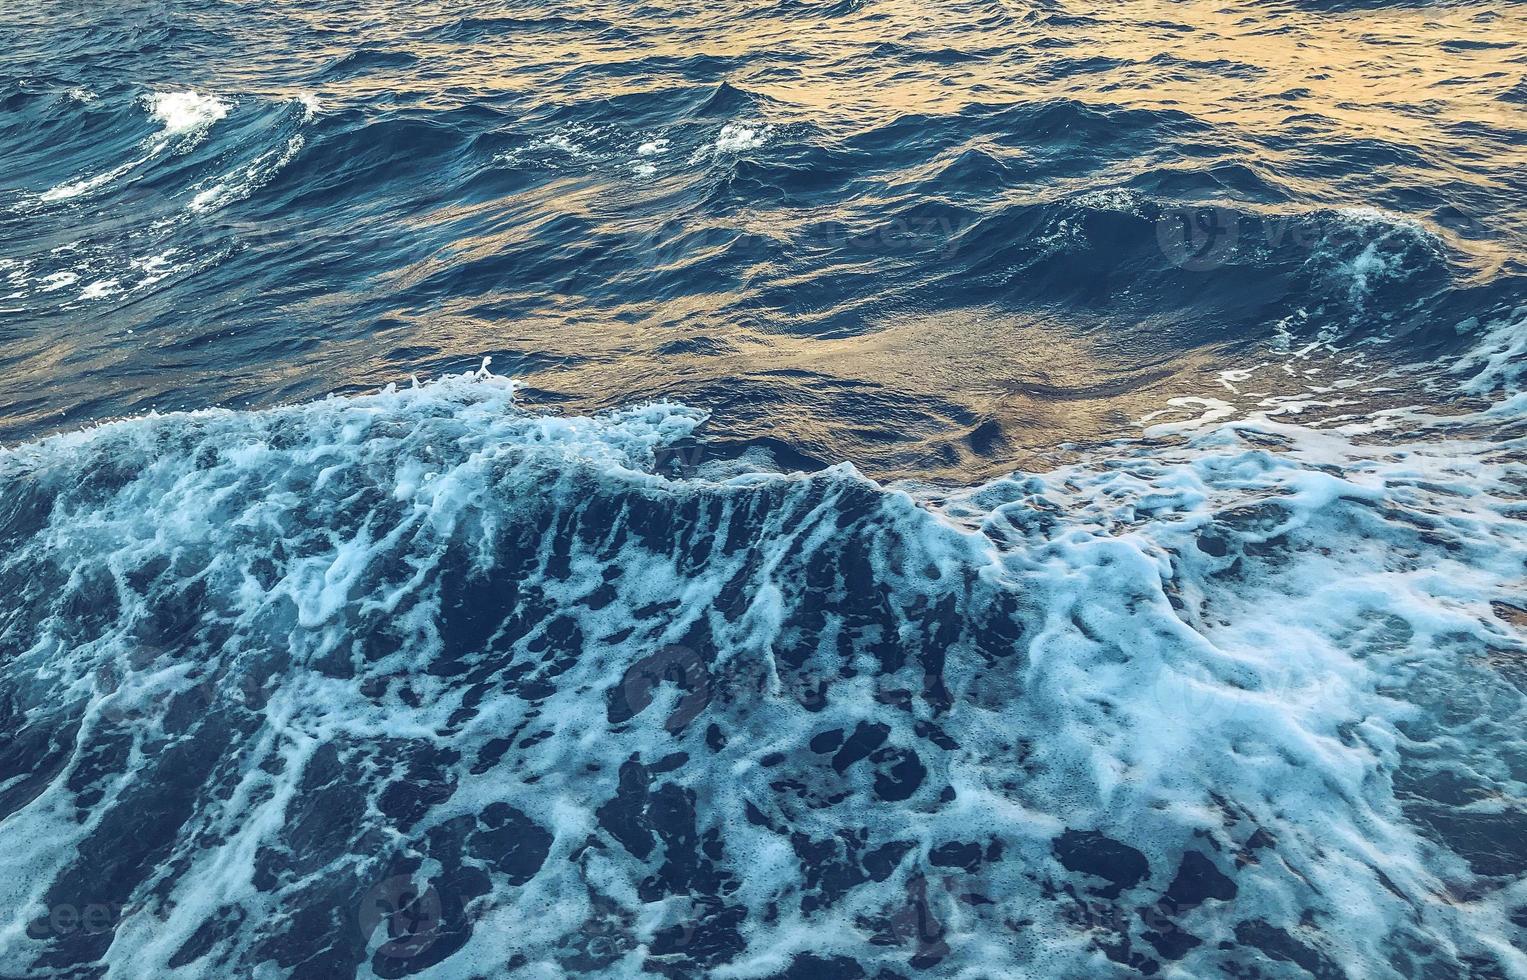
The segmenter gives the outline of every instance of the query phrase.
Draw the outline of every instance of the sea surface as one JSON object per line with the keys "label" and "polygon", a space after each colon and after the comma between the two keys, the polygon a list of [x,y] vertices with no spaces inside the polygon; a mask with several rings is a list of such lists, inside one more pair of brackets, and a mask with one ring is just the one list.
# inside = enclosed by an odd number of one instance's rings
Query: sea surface
{"label": "sea surface", "polygon": [[842,0],[815,2],[8,0],[0,5],[0,977],[15,978],[647,977],[782,980],[1085,978],[1527,979],[1527,4],[1364,0]]}

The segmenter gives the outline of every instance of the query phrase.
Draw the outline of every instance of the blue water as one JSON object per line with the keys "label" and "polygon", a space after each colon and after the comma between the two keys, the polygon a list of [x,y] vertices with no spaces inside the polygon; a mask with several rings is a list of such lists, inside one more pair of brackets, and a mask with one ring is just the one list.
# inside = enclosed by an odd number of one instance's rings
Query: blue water
{"label": "blue water", "polygon": [[1527,13],[1518,3],[1126,2],[611,4],[24,0],[0,14],[0,840],[0,975],[21,977],[427,976],[912,977],[1527,977],[1527,468],[1522,364],[1527,346]]}

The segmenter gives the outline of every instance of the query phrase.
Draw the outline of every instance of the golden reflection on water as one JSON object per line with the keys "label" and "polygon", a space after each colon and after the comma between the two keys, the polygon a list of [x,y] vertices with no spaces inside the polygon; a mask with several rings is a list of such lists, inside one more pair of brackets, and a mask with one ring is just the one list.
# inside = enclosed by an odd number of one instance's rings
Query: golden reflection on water
{"label": "golden reflection on water", "polygon": [[[782,5],[773,15],[728,4],[580,4],[579,14],[625,27],[617,36],[560,25],[554,31],[506,21],[492,40],[431,40],[425,26],[450,22],[462,8],[438,2],[409,5],[373,22],[366,36],[412,52],[441,85],[411,93],[424,104],[465,100],[479,94],[575,87],[581,99],[617,98],[671,86],[675,79],[657,67],[703,56],[730,62],[729,82],[774,101],[779,119],[799,118],[848,132],[911,113],[947,114],[969,105],[1071,98],[1100,105],[1179,110],[1217,125],[1267,131],[1314,117],[1327,134],[1426,145],[1435,133],[1464,123],[1496,128],[1523,118],[1520,104],[1497,98],[1523,79],[1519,41],[1527,36],[1527,10],[1518,5],[1396,7],[1340,11],[1258,0],[1124,0],[1090,17],[1091,5],[1042,10],[1029,4],[879,0],[850,13],[811,17],[812,4]],[[332,30],[332,14],[281,0],[281,14]],[[374,93],[374,80],[360,79],[334,86],[335,95]],[[338,58],[351,48],[337,40],[328,52]],[[1203,84],[1206,69],[1218,83]]]}
{"label": "golden reflection on water", "polygon": [[[324,356],[374,360],[392,344],[424,344],[443,350],[513,350],[528,356],[520,402],[533,409],[584,415],[609,408],[608,392],[640,392],[645,400],[669,398],[711,409],[710,437],[724,440],[775,439],[825,463],[849,459],[874,478],[959,483],[998,476],[1017,467],[1043,469],[1072,456],[1060,443],[1085,445],[1140,432],[1140,421],[1167,408],[1168,399],[1186,395],[1220,400],[1242,412],[1271,406],[1271,399],[1314,399],[1298,416],[1304,423],[1343,414],[1339,399],[1360,397],[1369,408],[1405,402],[1406,393],[1391,388],[1391,399],[1356,391],[1310,396],[1311,383],[1358,378],[1375,391],[1382,361],[1341,363],[1322,355],[1293,360],[1297,373],[1271,358],[1233,391],[1220,380],[1227,353],[1215,345],[1191,350],[1120,349],[1119,337],[1100,321],[1081,331],[1076,316],[1015,315],[995,308],[892,317],[871,332],[828,339],[757,331],[716,313],[714,296],[682,299],[668,328],[591,314],[575,304],[531,319],[484,319],[479,298],[451,300],[426,314],[394,317],[392,326],[367,337],[333,342]],[[1192,420],[1207,408],[1191,398],[1187,407],[1167,411],[1167,421]],[[406,360],[390,366],[379,363],[379,379],[406,374]],[[661,354],[665,344],[701,348],[705,353]]]}
{"label": "golden reflection on water", "polygon": [[[761,101],[750,123],[810,123],[812,139],[829,146],[901,120],[952,116],[975,108],[1073,101],[1104,111],[1176,113],[1140,158],[1111,157],[1100,145],[1091,170],[1007,186],[1000,203],[1050,202],[1127,181],[1141,171],[1243,164],[1264,175],[1289,209],[1367,205],[1385,181],[1386,152],[1426,172],[1428,183],[1478,188],[1522,169],[1522,39],[1527,39],[1527,7],[1466,5],[1337,10],[1260,0],[1127,0],[1107,5],[878,0],[851,11],[823,4],[581,3],[551,24],[542,8],[495,7],[497,19],[449,30],[467,11],[455,3],[383,4],[359,27],[297,0],[277,0],[272,13],[326,39],[308,55],[337,66],[361,49],[407,53],[404,60],[326,76],[320,96],[326,105],[375,107],[379,90],[395,108],[431,110],[522,100],[532,112],[679,91],[697,103],[721,80]],[[1139,432],[1138,422],[1174,396],[1228,396],[1218,371],[1237,356],[1218,343],[1150,345],[1175,327],[1071,310],[881,311],[853,337],[813,331],[813,320],[776,309],[763,325],[746,316],[753,288],[808,290],[830,272],[873,292],[875,266],[758,263],[732,278],[658,297],[632,290],[583,288],[593,271],[570,260],[566,281],[534,288],[481,280],[471,270],[586,236],[546,233],[553,220],[638,236],[665,216],[664,175],[633,191],[629,173],[588,161],[510,195],[440,201],[399,221],[447,245],[381,272],[366,287],[378,297],[425,287],[430,303],[391,310],[374,335],[327,340],[321,361],[372,360],[378,383],[395,379],[418,349],[469,355],[506,350],[521,356],[530,402],[586,412],[645,397],[672,397],[712,407],[723,436],[775,436],[825,460],[854,459],[876,475],[964,478],[1011,469],[1067,440],[1083,443]],[[849,200],[828,195],[813,206],[743,210],[711,228],[720,251],[730,231],[799,242],[809,222],[867,216]],[[992,155],[1020,159],[1068,138],[1064,132],[1031,140],[975,137]],[[1261,377],[1243,406],[1302,390],[1310,380],[1294,370]],[[948,155],[918,164],[888,162],[887,181],[924,182],[948,162]],[[1481,276],[1502,267],[1516,244],[1472,242]],[[682,206],[673,213],[689,232],[719,218]],[[1515,214],[1490,216],[1512,232],[1521,225]],[[1381,162],[1321,168],[1327,158]],[[691,251],[689,263],[722,267]]]}

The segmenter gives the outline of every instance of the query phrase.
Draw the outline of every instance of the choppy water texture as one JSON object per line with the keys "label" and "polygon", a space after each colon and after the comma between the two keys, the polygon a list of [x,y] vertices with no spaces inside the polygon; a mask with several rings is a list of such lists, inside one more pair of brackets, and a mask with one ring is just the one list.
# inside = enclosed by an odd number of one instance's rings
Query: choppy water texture
{"label": "choppy water texture", "polygon": [[1513,3],[817,3],[680,5],[23,0],[0,11],[0,668],[0,975],[20,977],[958,977],[1527,978],[1527,479],[1521,361],[1527,350],[1527,9]]}

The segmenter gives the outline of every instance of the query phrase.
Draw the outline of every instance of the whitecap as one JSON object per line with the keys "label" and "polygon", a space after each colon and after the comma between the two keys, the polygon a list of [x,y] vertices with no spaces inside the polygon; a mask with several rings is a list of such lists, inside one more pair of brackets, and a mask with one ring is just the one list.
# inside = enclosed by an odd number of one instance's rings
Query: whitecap
{"label": "whitecap", "polygon": [[58,185],[40,194],[37,199],[41,203],[52,203],[70,200],[96,191],[149,162],[167,149],[176,138],[180,139],[181,150],[193,147],[214,123],[226,117],[230,106],[215,97],[201,95],[193,91],[167,93],[156,93],[143,97],[142,102],[161,127],[160,133],[151,139],[147,152],[103,173]]}
{"label": "whitecap", "polygon": [[763,126],[746,126],[729,123],[724,125],[715,142],[714,149],[716,153],[735,153],[762,146],[770,136],[772,130]]}
{"label": "whitecap", "polygon": [[176,136],[187,136],[202,132],[227,116],[230,106],[222,100],[214,96],[203,95],[193,90],[178,92],[154,93],[144,98],[153,118],[161,122],[165,135]]}
{"label": "whitecap", "polygon": [[53,202],[67,200],[89,193],[114,181],[147,161],[149,157],[140,157],[101,174],[73,182],[56,186],[42,193],[38,199],[43,202]]}
{"label": "whitecap", "polygon": [[95,281],[87,286],[79,295],[78,299],[82,301],[90,301],[102,299],[121,292],[119,279],[111,278]]}
{"label": "whitecap", "polygon": [[316,94],[309,92],[303,92],[298,95],[297,99],[304,109],[304,122],[311,122],[322,110],[322,104]]}
{"label": "whitecap", "polygon": [[247,164],[220,178],[216,183],[197,192],[189,204],[190,210],[202,212],[211,211],[247,197],[272,179],[299,154],[306,141],[300,134],[289,138],[283,146],[261,153]]}
{"label": "whitecap", "polygon": [[690,158],[691,164],[710,158],[715,158],[725,155],[736,155],[763,146],[773,135],[772,127],[760,124],[744,124],[733,122],[724,124],[712,143],[699,147]]}
{"label": "whitecap", "polygon": [[74,272],[65,270],[51,274],[43,279],[39,292],[51,292],[68,287],[79,281],[80,276]]}

